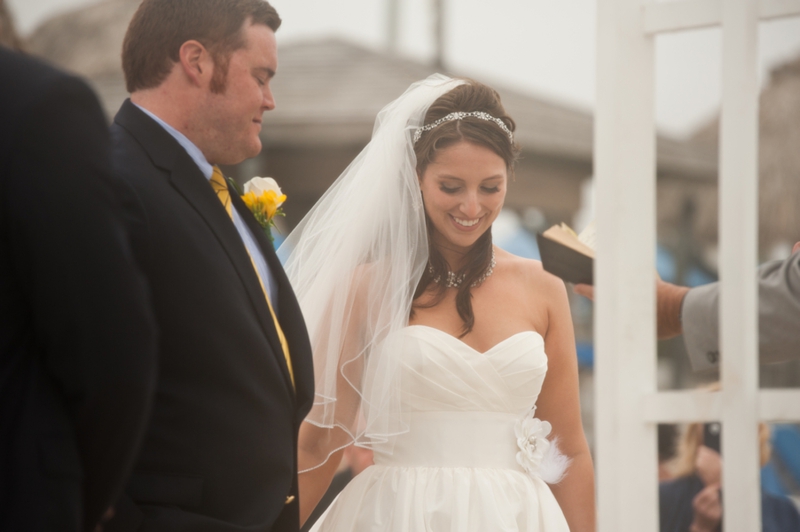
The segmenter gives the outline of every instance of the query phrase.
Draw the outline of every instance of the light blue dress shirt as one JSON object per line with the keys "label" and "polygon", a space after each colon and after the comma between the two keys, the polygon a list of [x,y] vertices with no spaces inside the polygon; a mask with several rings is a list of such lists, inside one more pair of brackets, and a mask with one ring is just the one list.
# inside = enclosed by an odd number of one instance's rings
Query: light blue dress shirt
{"label": "light blue dress shirt", "polygon": [[[232,208],[232,214],[233,222],[243,242],[254,262],[261,278],[265,283],[265,289],[275,312],[277,316],[278,308],[276,303],[277,287],[275,280],[254,237],[246,223],[241,218],[236,208]],[[184,135],[148,110],[138,105],[134,104],[167,131],[186,151],[209,182],[213,175],[213,166],[208,162],[200,149]]]}

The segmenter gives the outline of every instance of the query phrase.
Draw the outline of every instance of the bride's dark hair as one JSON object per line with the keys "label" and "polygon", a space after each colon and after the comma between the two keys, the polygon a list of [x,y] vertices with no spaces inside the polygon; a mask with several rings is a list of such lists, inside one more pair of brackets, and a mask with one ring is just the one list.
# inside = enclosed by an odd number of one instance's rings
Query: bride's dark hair
{"label": "bride's dark hair", "polygon": [[[439,151],[463,141],[486,147],[501,157],[506,163],[509,179],[513,178],[514,166],[520,151],[518,145],[510,140],[506,132],[497,123],[473,117],[467,117],[444,123],[422,134],[414,147],[417,162],[416,167],[417,175],[421,177],[429,164],[435,160]],[[430,107],[424,119],[424,125],[429,124],[454,112],[469,112],[482,111],[502,120],[511,132],[515,131],[515,123],[507,114],[496,91],[487,86],[472,80],[464,80],[465,82],[437,99]],[[456,274],[464,277],[456,296],[457,311],[464,324],[461,338],[469,333],[474,325],[474,316],[471,301],[471,285],[482,276],[490,266],[492,244],[491,227],[476,242],[465,256],[465,265]],[[434,282],[436,278],[447,279],[448,264],[433,241],[433,224],[425,213],[428,234],[429,262],[414,293],[414,307],[427,308],[435,306],[443,300],[446,290],[446,285]],[[432,285],[436,285],[434,297],[424,304],[417,303],[418,298]]]}

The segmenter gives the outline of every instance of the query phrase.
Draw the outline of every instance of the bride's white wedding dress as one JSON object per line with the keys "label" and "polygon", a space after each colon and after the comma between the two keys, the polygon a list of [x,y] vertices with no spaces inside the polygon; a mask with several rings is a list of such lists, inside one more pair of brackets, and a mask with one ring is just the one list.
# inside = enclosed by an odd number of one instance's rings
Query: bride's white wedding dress
{"label": "bride's white wedding dress", "polygon": [[547,358],[542,337],[534,331],[518,332],[482,354],[444,331],[421,325],[413,325],[402,329],[391,338],[391,354],[400,360],[400,383],[403,418],[410,430],[375,448],[375,463],[351,481],[312,530],[317,531],[404,531],[464,532],[509,531],[549,532],[568,530],[564,515],[542,476],[549,477],[545,470],[555,460],[542,457],[550,445],[535,432],[543,427],[530,414],[541,389],[547,369]]}

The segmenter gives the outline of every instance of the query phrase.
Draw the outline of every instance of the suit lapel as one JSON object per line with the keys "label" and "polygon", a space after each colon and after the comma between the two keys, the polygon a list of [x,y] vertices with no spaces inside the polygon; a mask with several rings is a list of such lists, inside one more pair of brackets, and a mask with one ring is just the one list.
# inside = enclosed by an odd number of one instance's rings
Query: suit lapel
{"label": "suit lapel", "polygon": [[[233,206],[250,230],[261,250],[271,274],[276,282],[277,293],[272,294],[272,303],[282,329],[289,345],[290,357],[294,360],[292,344],[287,333],[286,320],[281,308],[282,295],[289,283],[276,256],[272,245],[264,234],[263,230],[242,200],[235,189],[228,184]],[[292,390],[291,378],[276,329],[270,314],[268,327],[270,332],[269,339],[275,353],[289,389]],[[293,370],[295,365],[293,362]]]}
{"label": "suit lapel", "polygon": [[[188,154],[167,131],[127,100],[114,120],[121,126],[130,131],[148,153],[156,166],[169,171],[171,184],[201,216],[212,231],[232,263],[244,287],[285,379],[289,393],[292,394],[292,386],[279,338],[260,284],[249,255],[239,233],[208,181]],[[234,205],[243,204],[235,191],[230,190]],[[245,219],[254,217],[248,214]]]}
{"label": "suit lapel", "polygon": [[186,168],[174,168],[171,177],[172,184],[196,210],[202,216],[217,238],[220,244],[225,250],[247,292],[253,308],[272,347],[282,353],[273,322],[266,303],[263,292],[250,257],[236,228],[210,185],[191,159]]}
{"label": "suit lapel", "polygon": [[[277,255],[273,246],[256,220],[244,203],[229,186],[233,200],[233,204],[251,231],[260,247],[277,287],[277,294],[273,294],[272,300],[289,347],[295,379],[297,404],[301,406],[307,403],[309,405],[313,399],[313,369],[311,349],[307,331],[301,310],[289,280]],[[287,367],[285,376],[289,379]],[[301,407],[300,411],[306,412]]]}

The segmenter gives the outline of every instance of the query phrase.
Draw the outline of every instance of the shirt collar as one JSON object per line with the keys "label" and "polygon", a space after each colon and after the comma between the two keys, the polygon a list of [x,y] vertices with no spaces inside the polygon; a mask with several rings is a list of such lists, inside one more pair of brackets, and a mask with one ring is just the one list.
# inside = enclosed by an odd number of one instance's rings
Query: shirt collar
{"label": "shirt collar", "polygon": [[213,166],[207,160],[200,149],[190,140],[187,137],[150,111],[139,105],[134,103],[137,107],[159,124],[163,128],[181,145],[196,164],[206,178],[210,180],[213,175]]}

